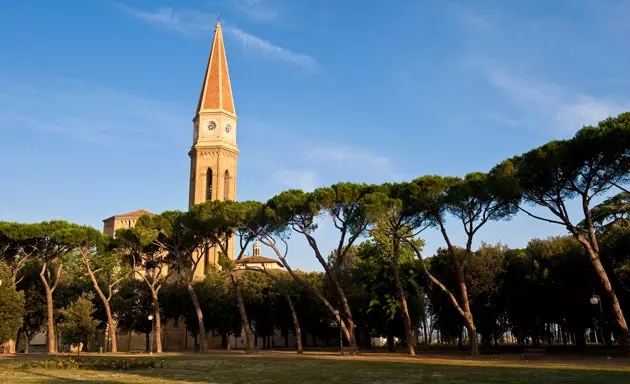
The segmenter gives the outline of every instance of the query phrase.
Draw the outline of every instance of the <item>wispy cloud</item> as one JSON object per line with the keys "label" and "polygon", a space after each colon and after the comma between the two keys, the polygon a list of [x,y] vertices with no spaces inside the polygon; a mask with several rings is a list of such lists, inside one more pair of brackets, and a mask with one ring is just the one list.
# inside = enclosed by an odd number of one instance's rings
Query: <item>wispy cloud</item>
{"label": "wispy cloud", "polygon": [[449,8],[455,18],[461,23],[465,26],[471,28],[478,30],[484,30],[488,31],[494,29],[493,22],[487,17],[477,13],[466,7],[458,3],[452,2],[449,4]]}
{"label": "wispy cloud", "polygon": [[318,183],[318,179],[315,171],[310,169],[298,169],[294,170],[282,169],[273,172],[273,178],[274,182],[283,188],[292,189],[300,189],[306,191],[312,191],[319,186]]}
{"label": "wispy cloud", "polygon": [[315,59],[308,55],[294,52],[288,49],[275,45],[268,41],[248,33],[236,27],[229,26],[225,29],[238,40],[246,49],[250,49],[258,52],[268,57],[282,60],[295,65],[311,73],[320,73],[321,71],[319,63]]}
{"label": "wispy cloud", "polygon": [[171,135],[176,133],[183,122],[187,121],[186,117],[178,107],[172,104],[153,100],[108,87],[65,79],[39,81],[35,84],[0,79],[0,101],[0,127],[8,127],[38,131],[46,134],[66,136],[72,139],[108,147],[151,146],[156,145],[149,140],[156,135]]}
{"label": "wispy cloud", "polygon": [[346,167],[361,167],[377,174],[390,174],[394,169],[393,161],[389,158],[380,154],[361,148],[346,146],[334,146],[330,147],[317,147],[308,154],[308,158],[318,164],[322,164],[342,169]]}
{"label": "wispy cloud", "polygon": [[534,78],[519,75],[499,65],[491,60],[485,60],[480,63],[479,67],[489,83],[513,100],[526,113],[540,118],[547,121],[550,125],[563,131],[573,131],[584,125],[592,125],[607,117],[616,115],[621,112],[630,109],[630,100],[611,97],[598,97],[581,92],[550,82],[541,81]]}
{"label": "wispy cloud", "polygon": [[272,5],[269,0],[231,0],[232,4],[237,11],[250,20],[258,22],[270,22],[277,21],[280,16],[280,9]]}
{"label": "wispy cloud", "polygon": [[122,3],[117,3],[118,7],[127,14],[143,22],[168,30],[185,35],[200,35],[212,28],[217,15],[209,13],[191,10],[181,11],[176,11],[172,8],[166,7],[159,8],[154,11],[143,11]]}
{"label": "wispy cloud", "polygon": [[[139,20],[163,29],[188,36],[200,35],[209,30],[214,24],[215,15],[208,13],[196,11],[176,11],[171,8],[161,8],[155,11],[145,11],[136,9],[124,4],[119,4],[120,8],[129,15]],[[237,40],[247,51],[260,54],[269,58],[281,60],[296,66],[310,73],[317,74],[321,72],[321,68],[318,62],[312,57],[306,54],[295,52],[289,49],[276,45],[271,42],[251,34],[235,26],[222,22],[225,31]],[[240,6],[252,12],[260,6],[258,1],[239,1]],[[272,18],[268,13],[267,18]]]}
{"label": "wispy cloud", "polygon": [[321,146],[301,151],[300,155],[296,157],[297,162],[295,168],[283,168],[273,172],[273,182],[284,188],[297,188],[309,191],[319,187],[333,184],[342,181],[348,181],[372,183],[381,183],[387,181],[395,181],[405,179],[409,179],[413,176],[401,172],[392,159],[369,149],[343,145]]}

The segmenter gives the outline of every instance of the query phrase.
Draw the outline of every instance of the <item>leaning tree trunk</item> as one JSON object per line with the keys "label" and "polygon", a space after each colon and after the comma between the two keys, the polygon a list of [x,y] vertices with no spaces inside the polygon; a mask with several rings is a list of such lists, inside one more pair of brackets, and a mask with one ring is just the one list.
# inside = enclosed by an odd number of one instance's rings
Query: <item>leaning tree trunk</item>
{"label": "leaning tree trunk", "polygon": [[477,336],[477,332],[475,326],[472,314],[470,309],[470,305],[465,281],[463,277],[463,272],[460,267],[458,271],[457,275],[459,282],[461,297],[465,323],[469,339],[470,351],[470,356],[478,356],[479,352]]}
{"label": "leaning tree trunk", "polygon": [[162,353],[162,339],[161,320],[159,303],[157,293],[152,291],[152,297],[154,309],[155,329],[155,333],[156,353]]}
{"label": "leaning tree trunk", "polygon": [[604,290],[610,301],[611,309],[615,319],[615,322],[620,332],[620,341],[626,357],[630,357],[630,333],[617,296],[613,288],[611,283],[598,255],[588,243],[583,243],[590,257],[590,259],[601,282]]}
{"label": "leaning tree trunk", "polygon": [[205,334],[205,327],[204,323],[203,316],[198,299],[191,282],[187,282],[187,289],[195,310],[198,321],[199,334],[201,341],[200,339],[201,349],[203,353],[207,352],[207,348]]}
{"label": "leaning tree trunk", "polygon": [[285,290],[284,294],[291,312],[295,332],[297,353],[302,355],[303,351],[302,340],[301,329],[296,311],[290,296]]}
{"label": "leaning tree trunk", "polygon": [[398,295],[400,300],[406,335],[408,352],[410,356],[415,356],[415,351],[416,341],[409,313],[405,292],[402,285],[398,268],[399,260],[399,239],[394,238],[393,249],[393,260],[392,265],[395,282]]}
{"label": "leaning tree trunk", "polygon": [[254,352],[254,340],[245,307],[242,293],[240,285],[233,271],[230,276],[233,283],[236,295],[237,303],[238,310],[241,317],[243,329],[245,333],[247,345],[248,353]]}

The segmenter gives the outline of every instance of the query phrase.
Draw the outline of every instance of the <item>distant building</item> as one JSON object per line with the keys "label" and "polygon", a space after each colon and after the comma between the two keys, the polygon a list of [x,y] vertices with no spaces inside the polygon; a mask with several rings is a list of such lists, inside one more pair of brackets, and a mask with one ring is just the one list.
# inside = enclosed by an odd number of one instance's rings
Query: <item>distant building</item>
{"label": "distant building", "polygon": [[252,255],[247,255],[243,257],[237,261],[237,269],[256,268],[268,270],[276,270],[284,268],[278,260],[262,256],[261,253],[261,243],[256,241],[253,245],[253,250]]}
{"label": "distant building", "polygon": [[142,209],[135,211],[117,215],[112,216],[104,220],[104,227],[103,232],[108,236],[114,238],[117,230],[123,228],[130,228],[134,227],[138,219],[143,215],[154,215],[150,212]]}

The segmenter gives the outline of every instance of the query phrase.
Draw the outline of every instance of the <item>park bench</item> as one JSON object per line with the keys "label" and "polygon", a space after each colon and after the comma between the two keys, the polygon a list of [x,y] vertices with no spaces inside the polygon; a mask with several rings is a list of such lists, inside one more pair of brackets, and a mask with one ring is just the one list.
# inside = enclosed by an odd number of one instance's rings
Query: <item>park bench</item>
{"label": "park bench", "polygon": [[533,357],[540,357],[545,355],[545,349],[541,349],[540,348],[536,349],[524,349],[522,354],[524,358],[528,360]]}
{"label": "park bench", "polygon": [[344,346],[340,348],[340,355],[346,355],[344,354],[353,355],[357,355],[358,353],[358,347]]}

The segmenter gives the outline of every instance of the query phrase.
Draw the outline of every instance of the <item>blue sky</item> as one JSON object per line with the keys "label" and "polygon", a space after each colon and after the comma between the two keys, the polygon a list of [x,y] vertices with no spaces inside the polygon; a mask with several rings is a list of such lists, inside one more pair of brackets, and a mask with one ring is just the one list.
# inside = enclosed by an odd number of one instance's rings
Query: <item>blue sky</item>
{"label": "blue sky", "polygon": [[[221,15],[239,125],[238,200],[264,200],[287,188],[311,189],[341,181],[379,182],[411,179],[424,174],[458,175],[488,169],[501,160],[555,138],[569,137],[581,126],[630,109],[630,1],[542,0],[498,1],[360,1],[340,0],[298,1],[294,0],[136,1],[1,1],[0,14],[0,155],[1,164],[0,220],[32,221],[59,218],[102,228],[102,218],[142,208],[155,212],[187,208],[192,119],[206,63],[217,13]],[[479,239],[521,247],[531,238],[563,233],[561,228],[519,216],[510,222],[489,225],[479,233]],[[293,237],[290,252],[295,265],[306,270],[318,267],[304,240]],[[331,249],[337,236],[326,222],[316,235],[326,250]],[[437,232],[426,233],[428,255],[443,243]],[[448,227],[457,241],[463,240],[459,226]]]}

